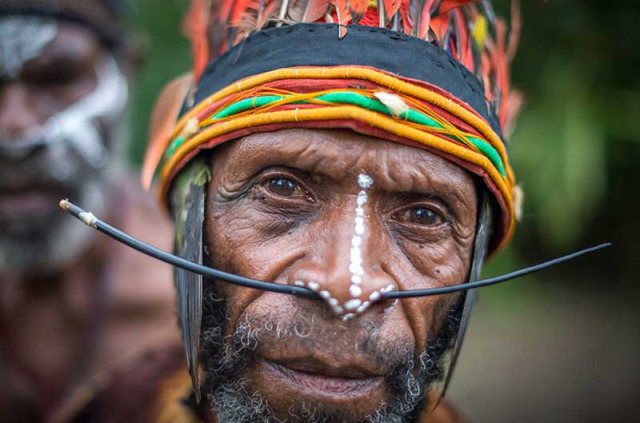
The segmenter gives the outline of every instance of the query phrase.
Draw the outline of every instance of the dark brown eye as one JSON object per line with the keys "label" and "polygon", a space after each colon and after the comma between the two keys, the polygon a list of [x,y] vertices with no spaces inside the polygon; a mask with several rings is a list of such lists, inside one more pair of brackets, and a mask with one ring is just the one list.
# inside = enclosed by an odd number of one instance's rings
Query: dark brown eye
{"label": "dark brown eye", "polygon": [[424,207],[414,207],[401,212],[398,216],[399,220],[409,223],[426,226],[432,226],[441,223],[441,218],[438,213],[434,212],[434,211]]}
{"label": "dark brown eye", "polygon": [[273,193],[280,196],[287,197],[293,197],[296,193],[299,188],[297,184],[289,179],[283,178],[273,178],[268,181],[268,189]]}

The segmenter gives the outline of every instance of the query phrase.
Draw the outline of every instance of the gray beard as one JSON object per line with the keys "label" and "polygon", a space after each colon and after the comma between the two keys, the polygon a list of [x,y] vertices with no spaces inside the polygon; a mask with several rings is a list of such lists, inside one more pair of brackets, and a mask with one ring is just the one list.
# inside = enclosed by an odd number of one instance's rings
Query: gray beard
{"label": "gray beard", "polygon": [[437,337],[429,339],[427,349],[418,357],[409,352],[401,365],[387,377],[387,386],[393,397],[388,404],[383,404],[371,415],[364,419],[351,417],[343,413],[339,416],[314,404],[301,404],[294,410],[290,410],[288,419],[282,420],[276,417],[266,401],[256,392],[252,392],[246,380],[241,378],[242,371],[255,364],[254,352],[259,342],[259,331],[245,323],[239,325],[230,337],[224,335],[227,320],[225,302],[218,297],[212,287],[215,283],[205,283],[204,302],[203,365],[205,372],[203,388],[208,404],[215,413],[219,423],[264,423],[285,422],[330,423],[334,422],[357,423],[413,423],[426,405],[426,392],[432,384],[442,381],[446,368],[444,357],[451,348],[458,330],[464,302],[463,296],[449,312],[446,320]]}

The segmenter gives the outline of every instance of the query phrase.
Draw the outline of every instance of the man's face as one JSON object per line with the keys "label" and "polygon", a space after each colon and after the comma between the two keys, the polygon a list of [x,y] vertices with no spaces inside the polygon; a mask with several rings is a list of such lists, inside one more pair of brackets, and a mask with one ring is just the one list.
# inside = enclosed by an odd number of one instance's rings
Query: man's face
{"label": "man's face", "polygon": [[472,177],[465,170],[427,151],[342,131],[304,129],[251,135],[217,149],[212,159],[212,178],[208,191],[205,215],[206,249],[210,265],[245,276],[285,284],[302,284],[321,293],[323,301],[248,289],[207,281],[205,288],[203,364],[205,372],[205,389],[221,422],[256,421],[265,416],[296,421],[405,421],[423,401],[426,386],[441,374],[436,364],[455,332],[461,296],[455,295],[378,302],[376,292],[446,286],[467,280],[476,226],[476,192]]}
{"label": "man's face", "polygon": [[[74,198],[90,207],[102,208],[104,183],[100,181],[107,163],[115,118],[122,109],[126,95],[126,85],[113,60],[90,30],[78,24],[29,16],[0,17],[0,110],[0,242],[0,271],[20,271],[37,268],[46,271],[64,264],[85,245],[88,235],[73,229],[57,208],[58,201],[65,197]],[[59,245],[64,239],[65,247]]]}

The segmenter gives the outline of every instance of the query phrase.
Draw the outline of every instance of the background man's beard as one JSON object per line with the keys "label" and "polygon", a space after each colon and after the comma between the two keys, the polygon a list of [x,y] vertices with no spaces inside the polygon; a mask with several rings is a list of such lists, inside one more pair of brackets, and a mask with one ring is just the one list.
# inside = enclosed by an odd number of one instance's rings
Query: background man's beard
{"label": "background man's beard", "polygon": [[[267,403],[257,392],[252,392],[246,380],[241,377],[242,373],[256,364],[255,351],[260,341],[259,333],[261,328],[256,328],[246,323],[239,324],[232,335],[224,333],[228,318],[226,314],[226,304],[217,291],[213,282],[209,281],[204,284],[202,363],[205,373],[203,392],[220,423],[280,422]],[[344,410],[327,409],[315,404],[303,404],[291,409],[287,422],[327,423],[331,422],[396,423],[413,422],[426,405],[426,392],[431,384],[443,379],[446,367],[443,363],[443,357],[453,344],[459,325],[464,299],[462,296],[449,313],[438,335],[429,339],[426,351],[417,358],[414,353],[408,353],[398,366],[385,378],[391,401],[382,405],[370,416],[363,419],[348,415]]]}

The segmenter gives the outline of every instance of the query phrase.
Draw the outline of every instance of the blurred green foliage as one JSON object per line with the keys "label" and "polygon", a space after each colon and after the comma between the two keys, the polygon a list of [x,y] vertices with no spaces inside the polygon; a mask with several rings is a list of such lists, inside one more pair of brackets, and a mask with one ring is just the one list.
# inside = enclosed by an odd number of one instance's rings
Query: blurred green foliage
{"label": "blurred green foliage", "polygon": [[[510,152],[517,177],[526,192],[524,214],[512,248],[489,265],[488,274],[505,271],[581,247],[604,241],[614,241],[614,249],[537,277],[538,287],[542,280],[562,280],[562,284],[577,284],[603,288],[634,286],[637,275],[631,264],[640,254],[635,235],[640,234],[640,224],[635,216],[636,200],[640,178],[635,166],[640,162],[640,81],[636,65],[640,60],[640,37],[637,29],[640,22],[640,8],[637,0],[604,1],[600,0],[522,0],[523,30],[519,51],[513,66],[513,85],[525,94],[527,102],[510,143]],[[188,0],[138,0],[133,11],[132,23],[146,50],[146,63],[138,77],[132,108],[132,133],[131,158],[138,163],[146,145],[148,119],[154,99],[168,81],[190,68],[189,46],[180,33],[181,16],[188,6]],[[510,0],[497,0],[493,3],[503,16],[509,16]],[[508,291],[530,289],[519,283],[520,288],[503,288]]]}
{"label": "blurred green foliage", "polygon": [[135,0],[132,6],[131,24],[136,45],[140,43],[143,65],[136,77],[133,89],[133,97],[131,107],[131,133],[130,154],[133,162],[138,166],[141,162],[148,139],[148,125],[154,102],[164,86],[173,79],[190,70],[191,66],[191,53],[188,41],[181,32],[181,23],[183,15],[188,8],[189,0]]}

